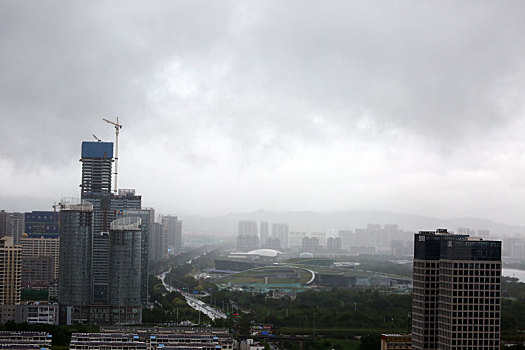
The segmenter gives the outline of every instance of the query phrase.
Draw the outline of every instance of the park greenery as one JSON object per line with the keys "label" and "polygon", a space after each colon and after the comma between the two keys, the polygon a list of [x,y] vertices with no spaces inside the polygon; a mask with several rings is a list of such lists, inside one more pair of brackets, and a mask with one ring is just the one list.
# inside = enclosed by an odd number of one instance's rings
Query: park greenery
{"label": "park greenery", "polygon": [[[354,288],[313,289],[279,298],[274,296],[274,292],[262,293],[249,293],[237,291],[219,290],[212,280],[194,278],[201,272],[212,266],[220,251],[204,247],[174,257],[150,266],[151,272],[149,280],[150,300],[153,308],[143,308],[143,324],[173,324],[185,321],[229,328],[237,335],[249,336],[251,323],[273,324],[275,334],[302,335],[306,337],[301,349],[379,349],[379,337],[380,333],[406,332],[410,330],[411,295],[390,293],[385,291]],[[525,283],[520,283],[514,278],[502,278],[502,339],[525,340]],[[17,324],[8,322],[0,326],[0,330],[43,331],[53,334],[53,349],[67,348],[72,332],[98,332],[97,326],[66,326]],[[180,292],[168,292],[157,275],[167,270],[166,283],[183,291],[198,293],[202,300],[227,313],[229,319],[212,321],[189,306]],[[404,276],[411,275],[410,267],[367,257],[360,261],[360,269]],[[283,342],[287,349],[299,349],[298,342]]]}
{"label": "park greenery", "polygon": [[323,332],[328,332],[333,334],[354,332],[356,334],[378,328],[392,332],[401,332],[407,330],[411,299],[409,295],[387,294],[370,290],[356,290],[340,289],[327,291],[309,291],[298,293],[295,300],[287,297],[275,299],[270,294],[256,294],[252,295],[247,293],[221,291],[214,294],[217,300],[227,299],[232,301],[249,319],[259,323],[266,323],[273,324],[276,328],[289,333],[304,332],[312,334]]}
{"label": "park greenery", "polygon": [[[229,320],[216,320],[215,325],[233,328],[240,334],[247,334],[251,322],[273,324],[278,333],[322,335],[337,338],[348,338],[355,335],[360,336],[385,332],[409,332],[411,305],[411,296],[395,294],[377,290],[365,289],[329,289],[311,290],[288,297],[274,298],[273,291],[265,294],[249,293],[236,291],[220,290],[209,280],[197,280],[192,276],[211,266],[218,252],[214,251],[193,260],[191,264],[186,263],[173,268],[166,280],[172,285],[189,291],[193,290],[210,292],[203,300],[230,313]],[[502,284],[502,332],[504,337],[519,338],[525,326],[525,284],[511,278],[504,278]],[[360,269],[393,274],[401,276],[411,276],[411,266],[368,257],[360,259]],[[168,300],[173,296],[167,293]]]}
{"label": "park greenery", "polygon": [[501,304],[502,322],[502,338],[525,340],[525,336],[523,332],[525,331],[525,283],[520,283],[516,278],[504,277],[502,280],[502,300]]}
{"label": "park greenery", "polygon": [[183,297],[180,293],[167,291],[160,280],[152,276],[150,279],[150,300],[154,305],[153,309],[145,308],[143,310],[143,323],[149,324],[166,323],[179,323],[182,321],[189,321],[193,323],[198,323],[199,319],[199,313],[188,305]]}

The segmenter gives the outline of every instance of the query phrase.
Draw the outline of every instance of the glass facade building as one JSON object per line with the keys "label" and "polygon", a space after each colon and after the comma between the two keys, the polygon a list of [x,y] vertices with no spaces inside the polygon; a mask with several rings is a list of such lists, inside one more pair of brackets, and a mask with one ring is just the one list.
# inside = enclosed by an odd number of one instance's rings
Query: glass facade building
{"label": "glass facade building", "polygon": [[93,235],[93,208],[91,204],[83,201],[81,204],[63,204],[59,215],[59,225],[60,243],[59,254],[60,258],[59,275],[59,304],[62,306],[72,306],[89,305],[91,298],[91,270],[92,256],[91,251]]}
{"label": "glass facade building", "polygon": [[109,304],[116,306],[128,306],[141,304],[141,275],[139,272],[141,269],[141,238],[142,234],[141,225],[141,219],[138,217],[126,217],[112,221],[109,236],[110,245],[109,276]]}
{"label": "glass facade building", "polygon": [[151,231],[153,231],[154,219],[154,209],[130,209],[122,211],[121,217],[138,217],[141,221],[141,265],[141,304],[146,308],[148,301],[148,273],[149,259],[150,245]]}

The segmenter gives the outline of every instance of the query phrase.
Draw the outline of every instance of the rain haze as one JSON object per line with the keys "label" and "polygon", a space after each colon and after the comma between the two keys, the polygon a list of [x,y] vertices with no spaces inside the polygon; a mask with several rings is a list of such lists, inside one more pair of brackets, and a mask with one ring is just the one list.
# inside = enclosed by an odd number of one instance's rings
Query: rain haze
{"label": "rain haze", "polygon": [[0,121],[0,206],[7,210],[46,210],[62,196],[79,196],[81,141],[94,141],[93,134],[105,141],[114,141],[114,128],[101,120],[118,118],[123,125],[119,146],[119,188],[135,188],[143,197],[143,204],[163,213],[214,215],[260,209],[328,211],[355,210],[381,210],[439,217],[471,216],[524,225],[525,179],[525,1],[360,2],[358,1],[159,1],[155,2],[5,1],[0,2]]}

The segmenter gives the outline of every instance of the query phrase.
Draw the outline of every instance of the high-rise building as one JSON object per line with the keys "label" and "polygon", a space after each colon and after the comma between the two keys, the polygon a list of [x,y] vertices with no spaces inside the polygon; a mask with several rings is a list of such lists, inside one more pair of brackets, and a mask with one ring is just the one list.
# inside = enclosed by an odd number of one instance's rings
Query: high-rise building
{"label": "high-rise building", "polygon": [[259,239],[261,247],[264,247],[269,236],[269,226],[268,222],[260,222],[260,235]]}
{"label": "high-rise building", "polygon": [[15,320],[16,314],[16,305],[20,304],[21,296],[21,246],[14,243],[14,237],[10,236],[5,236],[0,238],[0,322],[4,323],[9,320]]}
{"label": "high-rise building", "polygon": [[161,223],[156,222],[152,224],[151,237],[150,252],[149,257],[151,261],[158,261],[163,259],[167,257],[167,253],[166,240],[164,234],[165,233]]}
{"label": "high-rise building", "polygon": [[237,238],[237,250],[240,252],[246,252],[258,249],[259,245],[259,240],[257,235],[238,235]]}
{"label": "high-rise building", "polygon": [[113,142],[82,142],[81,163],[82,161],[81,198],[93,204],[94,220],[94,233],[108,232],[110,224],[116,217],[120,211],[128,209],[141,209],[141,196],[135,194],[135,189],[119,189],[117,194],[113,194],[111,190],[113,151]]}
{"label": "high-rise building", "polygon": [[82,142],[81,160],[82,164],[82,169],[81,192],[82,196],[86,195],[111,193],[112,164],[113,160],[113,142]]}
{"label": "high-rise building", "polygon": [[319,244],[319,239],[316,237],[308,237],[304,236],[302,240],[302,251],[304,252],[313,253],[317,253],[321,251],[321,247]]}
{"label": "high-rise building", "polygon": [[445,229],[434,231],[421,231],[415,235],[414,246],[414,262],[412,316],[412,344],[414,350],[427,349],[499,349],[500,345],[501,249],[501,241],[486,241],[480,238],[471,238],[467,235],[452,234]]}
{"label": "high-rise building", "polygon": [[24,232],[30,237],[43,237],[41,236],[50,237],[58,237],[58,212],[50,211],[33,211],[31,212],[27,212],[24,214],[25,220],[25,228]]}
{"label": "high-rise building", "polygon": [[58,280],[59,268],[59,249],[60,241],[57,233],[48,235],[44,233],[40,235],[33,233],[31,236],[25,232],[20,239],[20,244],[22,248],[22,284],[25,286],[38,286],[49,287],[53,281]]}
{"label": "high-rise building", "polygon": [[6,212],[2,209],[0,212],[0,237],[7,236],[14,237],[14,244],[18,244],[20,236],[24,231],[24,213],[14,212]]}
{"label": "high-rise building", "polygon": [[141,196],[136,194],[134,189],[118,189],[118,195],[113,196],[111,203],[111,209],[113,212],[113,218],[116,220],[121,213],[126,210],[132,209],[136,210],[141,209]]}
{"label": "high-rise building", "polygon": [[352,246],[353,231],[349,230],[341,230],[339,231],[338,232],[338,236],[341,240],[341,247],[344,249],[348,249]]}
{"label": "high-rise building", "polygon": [[137,217],[124,217],[111,222],[110,237],[110,296],[109,300],[111,305],[140,305],[140,274],[136,271],[140,271],[141,259],[141,219]]}
{"label": "high-rise building", "polygon": [[288,224],[283,224],[276,223],[272,224],[272,236],[278,238],[279,238],[281,247],[283,249],[287,249],[289,246],[289,229]]}
{"label": "high-rise building", "polygon": [[82,142],[81,159],[82,164],[81,193],[81,199],[88,201],[93,205],[93,225],[95,234],[102,232],[108,232],[110,223],[112,220],[111,199],[112,197],[111,188],[113,153],[113,142]]}
{"label": "high-rise building", "polygon": [[180,254],[182,250],[182,222],[175,216],[167,215],[169,216],[162,216],[161,222],[164,232],[164,236],[167,241],[168,251],[169,254],[176,255]]}
{"label": "high-rise building", "polygon": [[152,254],[155,254],[155,248],[157,236],[155,231],[156,217],[155,209],[153,208],[143,208],[143,209],[148,211],[150,216],[148,220],[148,261],[156,261]]}
{"label": "high-rise building", "polygon": [[94,220],[103,223],[101,227],[97,228],[103,230],[98,232],[96,226],[94,229],[93,246],[93,250],[92,254],[93,258],[92,270],[93,284],[93,302],[96,304],[108,304],[108,300],[109,294],[108,290],[109,286],[109,267],[108,263],[110,258],[109,243],[109,226],[112,221],[122,216],[127,209],[140,210],[141,206],[141,196],[135,195],[135,190],[131,189],[119,189],[118,195],[109,194],[102,197],[102,203],[106,203],[108,207],[104,209],[97,206],[98,201],[95,196],[85,197],[85,200],[94,203]]}
{"label": "high-rise building", "polygon": [[289,233],[289,244],[290,248],[296,249],[300,249],[302,246],[302,242],[303,238],[307,236],[307,234],[308,233],[304,232],[293,231]]}
{"label": "high-rise building", "polygon": [[93,232],[92,257],[92,279],[93,283],[92,298],[93,303],[106,306],[109,302],[109,254],[109,237],[110,223],[122,214],[125,209],[141,209],[141,196],[136,195],[134,189],[119,189],[118,194],[113,194],[111,190],[113,151],[113,142],[83,142],[81,156],[82,167],[81,196],[82,200],[89,202],[93,205]]}
{"label": "high-rise building", "polygon": [[110,223],[122,215],[127,209],[140,210],[141,206],[141,196],[136,195],[134,189],[119,189],[118,195],[109,194],[107,201],[109,204],[109,209],[106,213],[102,213],[100,208],[94,208],[94,216],[103,217],[108,220],[104,223],[103,231],[97,232],[95,227],[93,243],[93,259],[92,270],[94,289],[93,302],[97,304],[108,304],[109,290],[108,290],[110,282],[109,280],[110,268],[108,263],[110,258],[109,241],[109,227]]}
{"label": "high-rise building", "polygon": [[58,220],[58,212],[52,211],[33,211],[24,213],[24,232],[21,236],[19,241],[22,247],[22,283],[24,287],[41,287],[48,288],[52,285],[57,283],[59,270],[59,243]]}
{"label": "high-rise building", "polygon": [[258,229],[257,222],[252,220],[240,220],[238,223],[237,249],[237,250],[241,252],[246,252],[257,249],[259,248],[259,244]]}
{"label": "high-rise building", "polygon": [[310,235],[311,238],[317,238],[319,245],[325,247],[326,245],[326,233],[324,232],[311,232]]}
{"label": "high-rise building", "polygon": [[176,240],[175,245],[176,249],[175,250],[175,254],[180,254],[182,251],[183,246],[182,235],[182,220],[178,219],[177,221],[176,228]]}
{"label": "high-rise building", "polygon": [[249,236],[256,235],[258,234],[257,223],[256,221],[250,220],[240,220],[238,223],[238,234],[241,235],[245,235]]}
{"label": "high-rise building", "polygon": [[327,240],[327,244],[326,248],[328,252],[333,253],[340,253],[341,251],[341,238],[339,237],[329,237]]}
{"label": "high-rise building", "polygon": [[141,219],[138,217],[123,217],[112,222],[109,235],[110,241],[110,255],[109,269],[110,273],[109,294],[109,305],[122,308],[111,320],[112,323],[127,323],[132,324],[141,323],[141,266],[142,254],[141,250],[142,242],[141,237],[142,233],[141,226]]}
{"label": "high-rise building", "polygon": [[92,282],[92,303],[99,305],[107,305],[109,296],[109,261],[110,257],[109,242],[109,231],[93,233],[92,254],[91,274]]}
{"label": "high-rise building", "polygon": [[[86,310],[84,315],[84,307],[91,303],[92,295],[92,280],[91,276],[93,233],[93,206],[88,202],[77,203],[70,202],[61,204],[59,216],[59,227],[60,243],[59,254],[60,258],[59,273],[59,289],[60,323],[70,324],[76,322],[84,323],[88,322],[89,316]],[[78,311],[79,315],[73,315],[73,311]]]}
{"label": "high-rise building", "polygon": [[262,245],[262,248],[266,249],[281,250],[282,248],[281,244],[280,239],[279,237],[270,236],[266,241],[265,245]]}
{"label": "high-rise building", "polygon": [[140,272],[141,284],[141,302],[143,306],[147,306],[148,300],[148,276],[149,256],[150,232],[152,231],[154,222],[151,221],[154,216],[154,209],[142,209],[138,210],[134,209],[129,210],[124,210],[120,217],[129,217],[140,218],[141,240],[141,268]]}

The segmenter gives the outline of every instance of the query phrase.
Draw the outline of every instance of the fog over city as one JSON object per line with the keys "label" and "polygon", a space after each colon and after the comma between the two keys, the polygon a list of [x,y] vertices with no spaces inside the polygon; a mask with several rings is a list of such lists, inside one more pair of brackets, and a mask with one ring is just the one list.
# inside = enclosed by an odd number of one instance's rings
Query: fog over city
{"label": "fog over city", "polygon": [[0,1],[0,170],[0,206],[8,211],[51,210],[51,204],[63,196],[79,196],[80,141],[94,141],[93,134],[105,141],[114,141],[114,128],[101,120],[118,118],[123,126],[119,143],[119,188],[135,188],[145,204],[162,213],[217,215],[262,209],[276,211],[314,211],[377,210],[437,217],[477,217],[524,226],[525,178],[525,3],[517,1],[498,2],[480,1],[391,2],[303,1],[160,1],[156,2]]}

